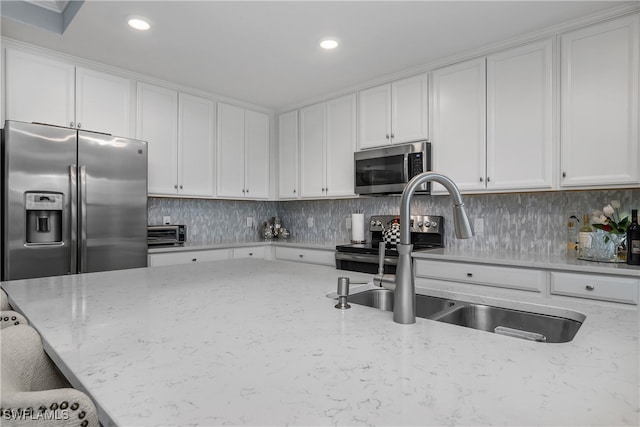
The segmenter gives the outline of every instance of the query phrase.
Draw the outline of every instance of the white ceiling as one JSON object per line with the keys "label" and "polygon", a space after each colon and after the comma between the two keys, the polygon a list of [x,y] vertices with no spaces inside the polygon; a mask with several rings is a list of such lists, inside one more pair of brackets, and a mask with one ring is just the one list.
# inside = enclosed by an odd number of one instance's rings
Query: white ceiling
{"label": "white ceiling", "polygon": [[[2,17],[2,36],[33,44],[273,109],[279,110],[406,70],[426,65],[467,51],[609,9],[639,3],[633,1],[264,1],[106,1],[86,0],[63,34],[57,34]],[[150,19],[152,30],[138,33],[127,27],[126,18],[131,15],[140,15]],[[337,37],[342,43],[335,51],[322,51],[317,44],[325,36]]]}

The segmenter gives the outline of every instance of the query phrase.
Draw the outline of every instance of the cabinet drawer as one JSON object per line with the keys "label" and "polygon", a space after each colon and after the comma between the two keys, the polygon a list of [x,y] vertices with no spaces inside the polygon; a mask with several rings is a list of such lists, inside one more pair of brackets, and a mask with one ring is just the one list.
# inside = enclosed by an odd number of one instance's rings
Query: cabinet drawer
{"label": "cabinet drawer", "polygon": [[506,288],[540,292],[546,287],[546,272],[537,270],[463,263],[425,260],[416,260],[415,265],[416,276],[420,277],[500,287]]}
{"label": "cabinet drawer", "polygon": [[240,248],[233,248],[233,259],[246,258],[250,258],[265,259],[265,247],[242,247]]}
{"label": "cabinet drawer", "polygon": [[568,273],[556,272],[552,272],[550,292],[551,294],[618,302],[632,304],[638,304],[638,295],[640,284],[640,280],[636,279],[623,277]]}
{"label": "cabinet drawer", "polygon": [[172,265],[189,263],[194,262],[203,262],[230,259],[231,257],[231,249],[218,249],[216,250],[209,250],[195,251],[149,254],[149,265],[153,266]]}
{"label": "cabinet drawer", "polygon": [[321,250],[297,248],[275,247],[275,259],[317,264],[335,266],[335,252],[330,250]]}

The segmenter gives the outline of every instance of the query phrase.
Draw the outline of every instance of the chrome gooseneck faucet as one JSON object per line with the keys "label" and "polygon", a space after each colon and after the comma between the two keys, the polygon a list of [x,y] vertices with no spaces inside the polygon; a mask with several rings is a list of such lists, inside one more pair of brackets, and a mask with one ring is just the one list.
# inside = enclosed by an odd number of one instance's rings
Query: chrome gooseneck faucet
{"label": "chrome gooseneck faucet", "polygon": [[414,177],[407,185],[402,193],[400,211],[400,242],[396,245],[399,256],[396,270],[393,319],[395,323],[411,324],[416,322],[415,307],[416,297],[411,255],[413,247],[410,235],[410,206],[413,195],[417,187],[426,182],[431,181],[442,184],[451,195],[454,205],[454,222],[456,238],[464,239],[472,237],[473,233],[467,216],[459,189],[449,177],[435,172],[425,172]]}

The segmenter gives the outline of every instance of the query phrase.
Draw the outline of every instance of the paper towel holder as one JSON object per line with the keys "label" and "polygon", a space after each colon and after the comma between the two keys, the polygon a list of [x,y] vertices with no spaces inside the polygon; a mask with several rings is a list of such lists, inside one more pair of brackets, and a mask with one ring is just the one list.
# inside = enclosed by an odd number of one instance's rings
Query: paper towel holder
{"label": "paper towel holder", "polygon": [[351,214],[351,240],[350,240],[352,244],[362,244],[366,243],[366,239],[364,227],[364,214],[360,211]]}

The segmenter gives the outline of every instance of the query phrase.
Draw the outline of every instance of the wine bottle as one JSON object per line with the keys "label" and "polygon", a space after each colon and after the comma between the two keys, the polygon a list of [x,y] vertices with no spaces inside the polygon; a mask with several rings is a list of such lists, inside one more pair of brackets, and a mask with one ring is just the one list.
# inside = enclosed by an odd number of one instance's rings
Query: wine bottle
{"label": "wine bottle", "polygon": [[627,229],[627,264],[634,265],[640,265],[640,226],[638,223],[638,210],[633,208],[632,213],[632,220],[630,224]]}
{"label": "wine bottle", "polygon": [[589,215],[584,213],[583,218],[583,224],[579,232],[579,249],[578,247],[579,255],[578,253],[579,258],[587,259],[591,257],[591,250],[593,231],[589,223]]}

